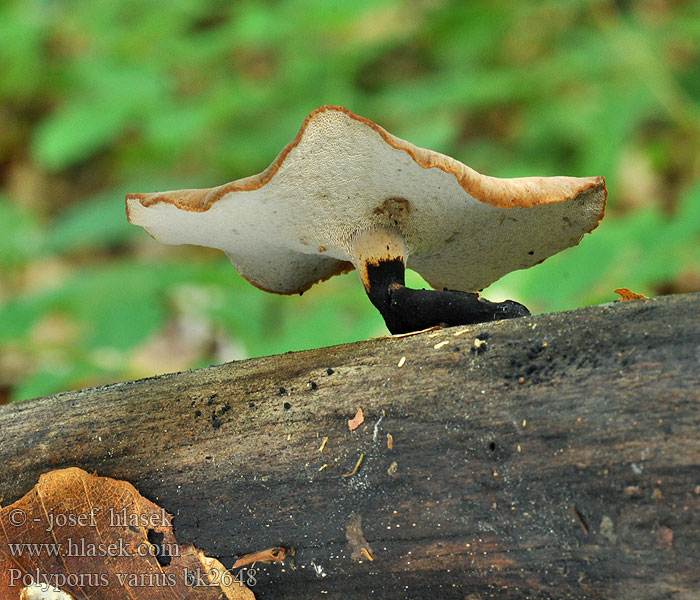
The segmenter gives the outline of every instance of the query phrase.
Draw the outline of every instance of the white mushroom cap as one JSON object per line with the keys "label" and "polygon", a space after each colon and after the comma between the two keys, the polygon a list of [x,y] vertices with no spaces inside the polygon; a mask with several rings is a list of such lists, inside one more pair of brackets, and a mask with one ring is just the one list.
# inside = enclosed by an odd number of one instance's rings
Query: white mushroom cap
{"label": "white mushroom cap", "polygon": [[304,291],[317,282],[357,267],[366,286],[366,263],[399,257],[434,287],[465,291],[478,291],[512,270],[527,268],[564,249],[577,244],[585,233],[593,230],[603,217],[607,193],[604,178],[540,177],[501,179],[485,176],[450,157],[415,146],[392,135],[370,121],[338,106],[324,106],[309,114],[296,137],[264,172],[214,188],[127,195],[127,214],[129,221],[145,228],[157,240],[171,244],[194,244],[222,249],[242,275],[259,288],[286,295]]}

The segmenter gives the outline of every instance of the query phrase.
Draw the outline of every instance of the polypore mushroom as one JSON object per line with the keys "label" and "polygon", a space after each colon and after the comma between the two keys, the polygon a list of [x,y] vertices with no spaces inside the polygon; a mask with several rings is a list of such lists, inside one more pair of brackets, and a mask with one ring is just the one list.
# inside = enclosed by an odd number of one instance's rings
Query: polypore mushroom
{"label": "polypore mushroom", "polygon": [[[242,276],[262,290],[283,294],[301,293],[317,282],[356,268],[369,298],[381,312],[392,334],[440,324],[462,324],[529,314],[526,308],[512,301],[491,304],[475,293],[512,270],[527,268],[580,241],[584,233],[592,231],[603,217],[606,198],[604,178],[540,177],[501,179],[486,176],[443,154],[416,147],[342,107],[325,105],[309,114],[297,135],[264,172],[214,188],[127,195],[127,219],[145,228],[155,239],[171,244],[195,244],[222,249]],[[404,267],[418,271],[433,288],[450,291],[421,291],[404,288]]]}

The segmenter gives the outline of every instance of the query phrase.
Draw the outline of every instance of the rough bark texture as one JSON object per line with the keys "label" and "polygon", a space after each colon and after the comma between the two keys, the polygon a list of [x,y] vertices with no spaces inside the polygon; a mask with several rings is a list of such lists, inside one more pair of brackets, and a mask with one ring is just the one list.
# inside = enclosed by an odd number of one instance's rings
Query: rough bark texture
{"label": "rough bark texture", "polygon": [[[175,533],[180,542],[191,542],[229,567],[237,556],[276,545],[295,549],[284,565],[258,565],[256,598],[665,598],[700,599],[700,294],[687,294],[458,328],[227,364],[203,370],[114,385],[0,407],[0,498],[5,506],[27,492],[47,469],[74,466],[131,482],[144,495],[175,515]],[[362,406],[366,423],[351,433],[346,421]],[[356,474],[347,478],[361,455],[363,460]]]}

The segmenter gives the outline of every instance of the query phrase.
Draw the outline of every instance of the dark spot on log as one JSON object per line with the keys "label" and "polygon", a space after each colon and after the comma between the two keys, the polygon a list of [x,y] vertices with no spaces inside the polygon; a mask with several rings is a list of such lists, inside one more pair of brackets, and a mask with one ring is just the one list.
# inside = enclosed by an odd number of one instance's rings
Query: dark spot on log
{"label": "dark spot on log", "polygon": [[278,392],[280,396],[283,396],[287,394],[287,392],[285,388],[284,387],[280,387]]}
{"label": "dark spot on log", "polygon": [[315,382],[310,380],[307,384],[307,387],[308,389],[313,391],[317,389],[318,387],[316,383]]}
{"label": "dark spot on log", "polygon": [[527,354],[528,358],[533,359],[537,357],[546,347],[541,344],[533,344],[529,349]]}
{"label": "dark spot on log", "polygon": [[489,340],[491,336],[490,332],[485,331],[477,334],[476,339],[483,341]]}
{"label": "dark spot on log", "polygon": [[225,402],[227,403],[221,408],[221,414],[224,414],[230,410],[231,410],[231,406],[229,402]]}
{"label": "dark spot on log", "polygon": [[334,372],[335,371],[331,368],[328,368],[326,372],[327,372],[327,376],[328,374],[329,376],[333,374]]}
{"label": "dark spot on log", "polygon": [[202,414],[201,410],[196,410],[194,413],[195,417],[200,417]]}
{"label": "dark spot on log", "polygon": [[219,421],[215,411],[213,411],[212,414],[212,425],[214,429],[219,429],[221,426],[221,421]]}
{"label": "dark spot on log", "polygon": [[492,440],[489,444],[489,448],[491,451],[495,451],[496,449],[496,443],[493,441]]}
{"label": "dark spot on log", "polygon": [[533,252],[532,250],[527,253],[530,255],[534,255],[534,250]]}
{"label": "dark spot on log", "polygon": [[149,542],[155,549],[155,557],[158,563],[162,566],[168,566],[171,562],[171,557],[164,552],[162,545],[164,538],[164,534],[151,529],[147,530],[147,538]]}
{"label": "dark spot on log", "polygon": [[284,402],[283,406],[285,410],[289,410],[291,408],[291,404],[288,402]]}
{"label": "dark spot on log", "polygon": [[211,395],[208,400],[207,405],[211,406],[214,402],[215,398],[219,395],[216,393],[215,393]]}

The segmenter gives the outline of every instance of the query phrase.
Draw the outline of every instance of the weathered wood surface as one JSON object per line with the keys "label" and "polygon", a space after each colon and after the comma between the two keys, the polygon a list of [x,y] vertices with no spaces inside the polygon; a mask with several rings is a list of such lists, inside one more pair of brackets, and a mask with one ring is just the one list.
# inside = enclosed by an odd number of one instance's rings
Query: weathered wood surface
{"label": "weathered wood surface", "polygon": [[[256,598],[665,598],[700,599],[700,294],[688,294],[526,318],[245,361],[197,371],[61,395],[0,407],[0,497],[4,506],[28,492],[43,471],[70,465],[132,482],[140,492],[175,515],[175,534],[181,542],[191,542],[230,566],[237,556],[280,544],[296,550],[284,565],[259,565]],[[375,559],[352,556],[360,528]],[[347,422],[361,405],[367,424],[350,433]],[[362,453],[365,457],[357,474],[344,478]],[[479,352],[473,347],[478,334],[487,340]],[[398,464],[394,475],[386,473],[393,461]],[[386,447],[389,432],[393,437],[393,450]]]}

